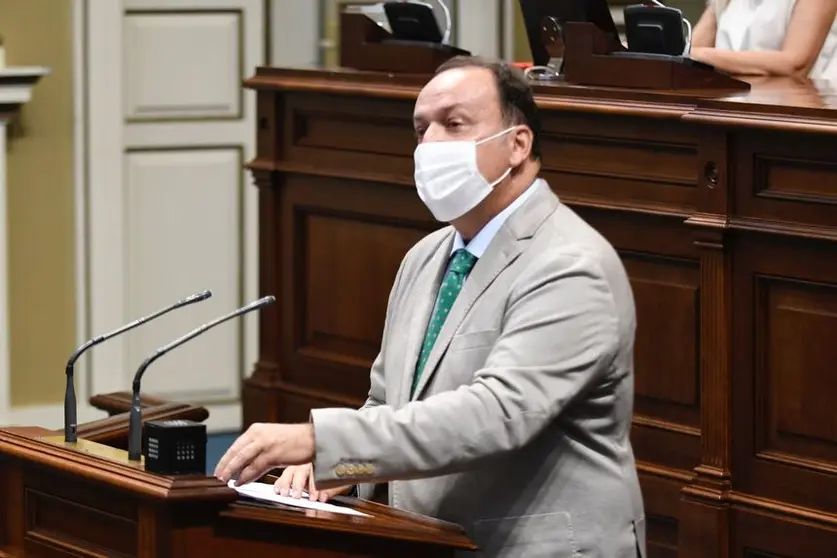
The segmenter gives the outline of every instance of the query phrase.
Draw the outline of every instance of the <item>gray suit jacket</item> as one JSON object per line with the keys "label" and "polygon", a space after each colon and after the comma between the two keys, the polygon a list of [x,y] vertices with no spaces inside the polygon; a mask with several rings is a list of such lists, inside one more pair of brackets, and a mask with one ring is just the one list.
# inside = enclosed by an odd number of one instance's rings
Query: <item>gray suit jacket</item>
{"label": "gray suit jacket", "polygon": [[371,484],[389,481],[390,505],[464,525],[485,558],[625,558],[645,555],[643,506],[629,435],[634,394],[633,359],[635,312],[630,284],[619,257],[607,241],[566,206],[541,181],[534,193],[509,217],[469,275],[435,343],[414,397],[410,400],[410,388],[420,347],[455,235],[450,226],[429,235],[411,249],[402,262],[390,296],[380,354],[372,365],[369,398],[363,409],[316,409],[311,414],[316,436],[315,480],[319,488],[358,483],[366,495]]}

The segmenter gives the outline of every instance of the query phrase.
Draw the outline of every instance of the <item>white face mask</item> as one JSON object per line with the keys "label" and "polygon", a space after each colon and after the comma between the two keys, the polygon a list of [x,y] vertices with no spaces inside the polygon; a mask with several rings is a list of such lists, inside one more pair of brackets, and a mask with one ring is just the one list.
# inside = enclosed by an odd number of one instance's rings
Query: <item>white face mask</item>
{"label": "white face mask", "polygon": [[477,165],[477,147],[483,143],[499,138],[515,128],[511,127],[483,140],[431,142],[419,144],[414,152],[415,170],[414,176],[419,196],[437,220],[448,223],[460,217],[472,209],[488,196],[496,185],[510,174],[511,168],[493,182],[489,182],[480,172]]}

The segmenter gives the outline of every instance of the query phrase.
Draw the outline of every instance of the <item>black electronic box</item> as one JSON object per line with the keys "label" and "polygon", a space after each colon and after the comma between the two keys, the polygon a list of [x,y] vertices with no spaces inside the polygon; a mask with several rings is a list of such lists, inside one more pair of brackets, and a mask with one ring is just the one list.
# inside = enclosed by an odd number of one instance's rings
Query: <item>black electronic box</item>
{"label": "black electronic box", "polygon": [[195,474],[206,475],[206,456],[207,432],[205,424],[187,420],[148,421],[144,426],[143,445],[146,471],[164,475],[190,475]]}

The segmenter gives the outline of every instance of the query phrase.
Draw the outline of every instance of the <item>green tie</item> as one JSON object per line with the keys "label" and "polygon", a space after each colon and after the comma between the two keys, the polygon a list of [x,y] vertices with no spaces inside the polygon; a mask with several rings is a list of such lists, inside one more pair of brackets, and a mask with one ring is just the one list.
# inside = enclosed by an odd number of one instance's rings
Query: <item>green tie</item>
{"label": "green tie", "polygon": [[458,249],[454,253],[438,294],[434,310],[427,328],[419,356],[412,386],[411,398],[419,383],[420,378],[431,351],[445,321],[460,291],[467,276],[477,261],[477,257],[464,249]]}

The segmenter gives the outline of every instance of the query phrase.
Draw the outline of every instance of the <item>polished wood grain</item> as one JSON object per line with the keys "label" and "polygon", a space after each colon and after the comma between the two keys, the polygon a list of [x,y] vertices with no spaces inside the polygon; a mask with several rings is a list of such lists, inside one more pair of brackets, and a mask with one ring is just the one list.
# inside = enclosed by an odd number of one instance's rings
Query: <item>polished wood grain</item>
{"label": "polished wood grain", "polygon": [[[635,419],[632,434],[645,500],[651,558],[781,557],[808,558],[837,555],[837,376],[833,373],[837,352],[837,177],[837,88],[826,83],[750,78],[750,92],[597,88],[555,83],[534,86],[543,121],[543,175],[559,196],[608,238],[620,252],[633,285],[637,311]],[[427,76],[336,70],[260,68],[246,83],[258,96],[257,156],[249,163],[260,198],[260,291],[280,299],[261,316],[259,361],[244,387],[244,421],[305,421],[313,407],[361,405],[368,389],[369,366],[379,346],[388,294],[402,256],[416,240],[439,226],[416,196],[413,183],[412,104]]]}
{"label": "polished wood grain", "polygon": [[[78,437],[110,446],[116,448],[127,450],[128,446],[130,394],[118,392],[110,394],[94,396],[91,401],[95,401],[111,413],[109,417],[86,423],[78,426],[77,431]],[[206,408],[184,403],[176,403],[154,398],[144,398],[142,424],[150,421],[167,420],[187,420],[202,422],[208,418],[209,414]],[[128,405],[122,410],[124,401]],[[63,434],[63,430],[54,432]]]}
{"label": "polished wood grain", "polygon": [[[392,41],[392,34],[363,14],[342,10],[340,16],[340,66],[348,68],[399,73],[409,72],[432,73],[439,65],[458,54],[467,55],[471,53],[448,44],[405,41]],[[409,60],[409,64],[405,64],[405,60]]]}
{"label": "polished wood grain", "polygon": [[551,58],[564,59],[562,71],[568,82],[581,85],[629,87],[635,89],[651,89],[682,90],[686,89],[746,91],[750,88],[749,83],[719,71],[709,65],[697,63],[686,57],[644,57],[629,53],[621,40],[603,31],[591,22],[565,22],[561,36],[550,36],[545,47]]}
{"label": "polished wood grain", "polygon": [[[131,396],[130,392],[115,392],[106,394],[97,394],[90,398],[91,405],[108,413],[108,417],[78,425],[77,433],[80,438],[121,449],[127,449],[128,443],[128,427]],[[186,403],[173,402],[153,397],[143,397],[142,401],[143,411],[143,423],[150,421],[163,420],[190,420],[198,422],[204,422],[210,414],[206,408]],[[32,427],[37,430],[47,432],[51,435],[63,434],[63,428],[59,430],[45,430],[39,427]]]}
{"label": "polished wood grain", "polygon": [[[131,392],[114,392],[105,394],[98,394],[90,397],[90,404],[96,408],[108,413],[109,417],[81,425],[77,428],[79,437],[121,449],[128,450],[128,420],[132,397]],[[143,395],[141,402],[143,413],[143,422],[162,420],[189,420],[197,422],[203,422],[208,418],[209,412],[205,407],[184,403],[171,402],[159,398]]]}
{"label": "polished wood grain", "polygon": [[[130,391],[124,392],[115,392],[103,394],[98,394],[91,396],[89,401],[92,406],[98,409],[106,412],[111,416],[129,411],[132,404],[132,395]],[[184,414],[183,418],[200,422],[202,422],[208,418],[209,413],[205,408],[186,403],[176,403],[159,398],[142,394],[141,405],[144,411],[150,410],[156,407],[180,405],[179,406]]]}
{"label": "polished wood grain", "polygon": [[455,551],[475,549],[460,527],[352,498],[342,497],[339,502],[369,513],[370,518],[297,508],[260,506],[237,501],[237,493],[216,479],[200,475],[172,477],[147,473],[142,466],[127,460],[127,452],[114,450],[107,458],[47,441],[48,430],[28,427],[0,429],[0,542],[0,557],[52,556],[180,558],[218,556],[343,558],[409,556],[452,557]]}
{"label": "polished wood grain", "polygon": [[[0,557],[24,556],[21,552],[22,545],[6,543],[11,540],[19,541],[10,534],[19,532],[25,522],[24,509],[38,514],[44,529],[50,529],[49,525],[67,523],[62,529],[78,529],[85,525],[79,521],[93,521],[97,524],[93,537],[104,537],[93,541],[100,546],[105,541],[104,548],[115,550],[121,548],[125,541],[114,541],[112,537],[124,534],[124,521],[118,521],[108,514],[107,497],[105,506],[92,511],[85,505],[70,504],[59,496],[61,489],[54,489],[50,483],[58,483],[63,487],[66,483],[63,477],[46,482],[41,474],[24,494],[18,489],[23,480],[21,469],[10,468],[5,449],[0,441],[0,522]],[[90,402],[99,408],[110,410],[110,416],[102,419],[79,425],[77,431],[80,439],[99,443],[114,448],[127,449],[129,416],[118,408],[118,401],[131,395],[118,393],[93,396]],[[205,408],[183,403],[174,403],[150,397],[145,399],[143,421],[184,419],[202,421],[209,416]],[[32,532],[28,555],[52,556],[64,554],[55,550],[47,537],[46,542],[41,540],[38,533]],[[35,437],[63,436],[63,429],[53,430],[40,427],[16,427],[15,433],[22,436]],[[75,544],[81,556],[92,555],[81,551],[82,546]],[[8,510],[16,511],[19,515],[9,516]],[[104,555],[117,555],[107,551]]]}

